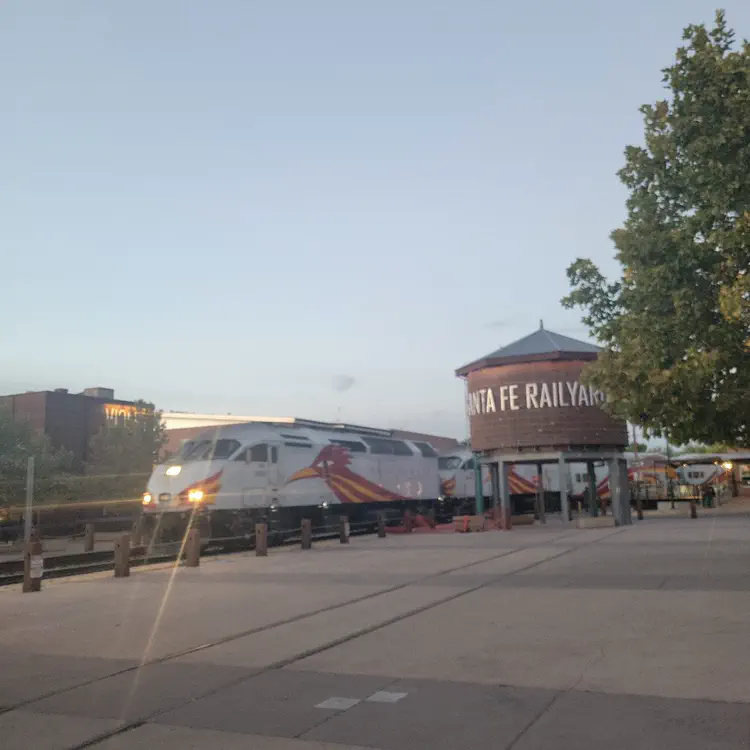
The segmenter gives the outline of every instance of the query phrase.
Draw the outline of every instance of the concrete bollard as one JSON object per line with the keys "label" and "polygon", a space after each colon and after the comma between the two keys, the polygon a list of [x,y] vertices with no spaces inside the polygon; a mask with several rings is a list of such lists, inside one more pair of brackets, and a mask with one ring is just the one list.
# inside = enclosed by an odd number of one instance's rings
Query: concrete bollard
{"label": "concrete bollard", "polygon": [[386,532],[385,517],[381,512],[378,516],[377,530],[377,534],[379,538],[386,538]]}
{"label": "concrete bollard", "polygon": [[84,534],[84,552],[93,552],[95,547],[95,527],[93,523],[89,523],[85,525]]}
{"label": "concrete bollard", "polygon": [[123,534],[115,540],[114,547],[114,575],[116,578],[123,577],[128,577],[130,574],[130,543],[131,539],[129,534]]}
{"label": "concrete bollard", "polygon": [[413,519],[412,514],[410,510],[406,510],[404,513],[404,518],[403,520],[405,533],[411,533],[413,529]]}
{"label": "concrete bollard", "polygon": [[312,522],[310,518],[306,518],[301,520],[301,550],[310,550],[312,547]]}
{"label": "concrete bollard", "polygon": [[340,516],[340,541],[343,545],[349,543],[350,527],[349,520],[347,516]]}
{"label": "concrete bollard", "polygon": [[639,491],[636,494],[636,514],[639,521],[644,519],[642,503]]}
{"label": "concrete bollard", "polygon": [[24,575],[22,589],[24,593],[40,591],[43,572],[43,553],[41,541],[36,537],[32,536],[32,539],[25,545],[24,560]]}
{"label": "concrete bollard", "polygon": [[199,567],[200,561],[201,542],[200,531],[198,528],[191,528],[186,539],[185,550],[185,567]]}
{"label": "concrete bollard", "polygon": [[506,509],[500,508],[499,510],[500,512],[499,527],[501,530],[510,531],[512,530],[512,515],[510,507]]}
{"label": "concrete bollard", "polygon": [[255,527],[255,546],[256,556],[262,557],[263,556],[267,556],[268,550],[268,528],[266,523],[257,523]]}

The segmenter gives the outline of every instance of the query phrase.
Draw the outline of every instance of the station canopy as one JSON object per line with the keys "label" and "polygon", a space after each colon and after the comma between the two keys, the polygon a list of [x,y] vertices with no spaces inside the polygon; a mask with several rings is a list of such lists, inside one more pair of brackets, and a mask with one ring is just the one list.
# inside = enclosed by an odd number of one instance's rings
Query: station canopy
{"label": "station canopy", "polygon": [[681,455],[673,457],[672,461],[673,465],[693,464],[720,463],[750,463],[750,451],[739,452],[709,453],[694,453]]}

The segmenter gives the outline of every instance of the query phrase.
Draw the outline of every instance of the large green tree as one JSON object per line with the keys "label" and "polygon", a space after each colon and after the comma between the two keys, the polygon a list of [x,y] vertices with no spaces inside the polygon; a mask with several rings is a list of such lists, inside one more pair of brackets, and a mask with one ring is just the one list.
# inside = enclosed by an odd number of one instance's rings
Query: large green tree
{"label": "large green tree", "polygon": [[590,260],[578,259],[567,269],[573,292],[562,301],[566,307],[583,307],[583,319],[605,350],[588,371],[587,379],[608,394],[608,408],[616,415],[643,425],[652,434],[666,434],[675,442],[750,444],[750,43],[737,44],[723,12],[718,11],[713,28],[695,24],[686,28],[673,65],[663,70],[667,99],[640,107],[644,117],[644,145],[627,147],[619,178],[629,191],[626,222],[611,234],[622,271],[619,279],[610,283]]}
{"label": "large green tree", "polygon": [[87,464],[87,473],[119,475],[149,473],[157,461],[166,438],[160,412],[155,410],[153,404],[140,400],[135,402],[136,412],[133,416],[119,421],[107,422],[101,430],[91,438],[89,446],[89,458]]}

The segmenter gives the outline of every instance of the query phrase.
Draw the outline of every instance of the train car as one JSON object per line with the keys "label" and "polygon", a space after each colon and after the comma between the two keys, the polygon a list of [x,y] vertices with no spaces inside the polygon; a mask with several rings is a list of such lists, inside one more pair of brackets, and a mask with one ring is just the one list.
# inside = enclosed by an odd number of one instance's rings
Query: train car
{"label": "train car", "polygon": [[[535,464],[517,464],[512,467],[509,476],[511,501],[514,513],[532,512],[540,478],[545,495],[547,510],[551,512],[559,511],[560,476],[558,464],[543,464],[541,476]],[[463,501],[473,502],[475,498],[474,456],[470,449],[464,448],[442,455],[439,460],[441,492],[443,496],[453,501],[457,508],[461,507]],[[575,501],[583,501],[588,483],[586,464],[569,464],[567,474],[564,479],[564,491]],[[596,463],[594,469],[598,496],[606,501],[609,497],[608,466],[602,463]],[[491,481],[488,467],[482,466],[482,483],[485,500],[489,503],[492,493]]]}
{"label": "train car", "polygon": [[[466,447],[442,456],[438,459],[440,478],[440,490],[445,502],[450,502],[455,512],[467,510],[466,506],[474,504],[476,496],[475,461],[473,453]],[[521,512],[527,510],[528,500],[536,495],[537,479],[534,466],[519,465],[511,468],[509,475],[510,493],[515,511]],[[482,489],[485,500],[489,502],[492,495],[492,486],[489,467],[482,465]]]}
{"label": "train car", "polygon": [[729,485],[731,481],[731,469],[727,469],[720,463],[707,463],[686,464],[678,467],[676,471],[679,478],[681,495],[687,497],[696,497],[709,486],[716,488],[725,485]]}
{"label": "train car", "polygon": [[401,516],[407,507],[422,512],[439,505],[438,455],[428,442],[394,439],[389,431],[296,421],[292,424],[255,422],[209,429],[184,445],[178,456],[155,468],[143,497],[143,513],[162,539],[179,539],[195,515],[203,538],[233,537],[251,534],[257,521],[266,521],[271,531],[298,528],[302,518],[312,518],[314,526],[323,525],[344,514],[353,522],[376,522],[378,510]]}

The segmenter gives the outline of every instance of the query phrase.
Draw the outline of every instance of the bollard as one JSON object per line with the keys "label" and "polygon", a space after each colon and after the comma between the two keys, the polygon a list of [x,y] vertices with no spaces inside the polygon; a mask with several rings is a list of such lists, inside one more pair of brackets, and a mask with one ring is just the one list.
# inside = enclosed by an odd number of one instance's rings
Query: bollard
{"label": "bollard", "polygon": [[185,567],[199,567],[200,561],[201,540],[199,528],[191,528],[188,534],[185,546]]}
{"label": "bollard", "polygon": [[84,537],[84,552],[93,552],[95,547],[95,527],[93,523],[85,524]]}
{"label": "bollard", "polygon": [[118,578],[121,577],[128,577],[130,574],[130,534],[123,534],[115,540],[114,547],[114,576]]}
{"label": "bollard", "polygon": [[378,538],[386,538],[386,532],[385,517],[381,512],[378,516],[377,531]]}
{"label": "bollard", "polygon": [[340,516],[340,541],[343,545],[349,543],[350,527],[349,520],[347,516]]}
{"label": "bollard", "polygon": [[500,522],[499,527],[501,530],[510,531],[512,530],[512,513],[510,508],[505,509],[501,507],[500,512]]}
{"label": "bollard", "polygon": [[40,591],[43,572],[43,563],[42,544],[38,537],[34,535],[29,542],[26,543],[24,555],[24,575],[22,589],[24,593]]}
{"label": "bollard", "polygon": [[413,519],[412,514],[410,510],[406,510],[404,513],[404,529],[405,533],[411,533],[413,529]]}
{"label": "bollard", "polygon": [[310,518],[303,518],[301,524],[301,550],[310,550],[312,547],[312,523]]}
{"label": "bollard", "polygon": [[644,519],[642,503],[641,497],[639,492],[636,492],[636,505],[637,519],[642,520]]}
{"label": "bollard", "polygon": [[696,502],[694,498],[690,498],[690,518],[693,519],[697,519],[698,515],[697,514],[697,509]]}
{"label": "bollard", "polygon": [[267,534],[268,528],[266,523],[257,523],[255,527],[255,546],[256,556],[262,557],[263,556],[267,556],[267,550],[268,546],[267,541]]}

